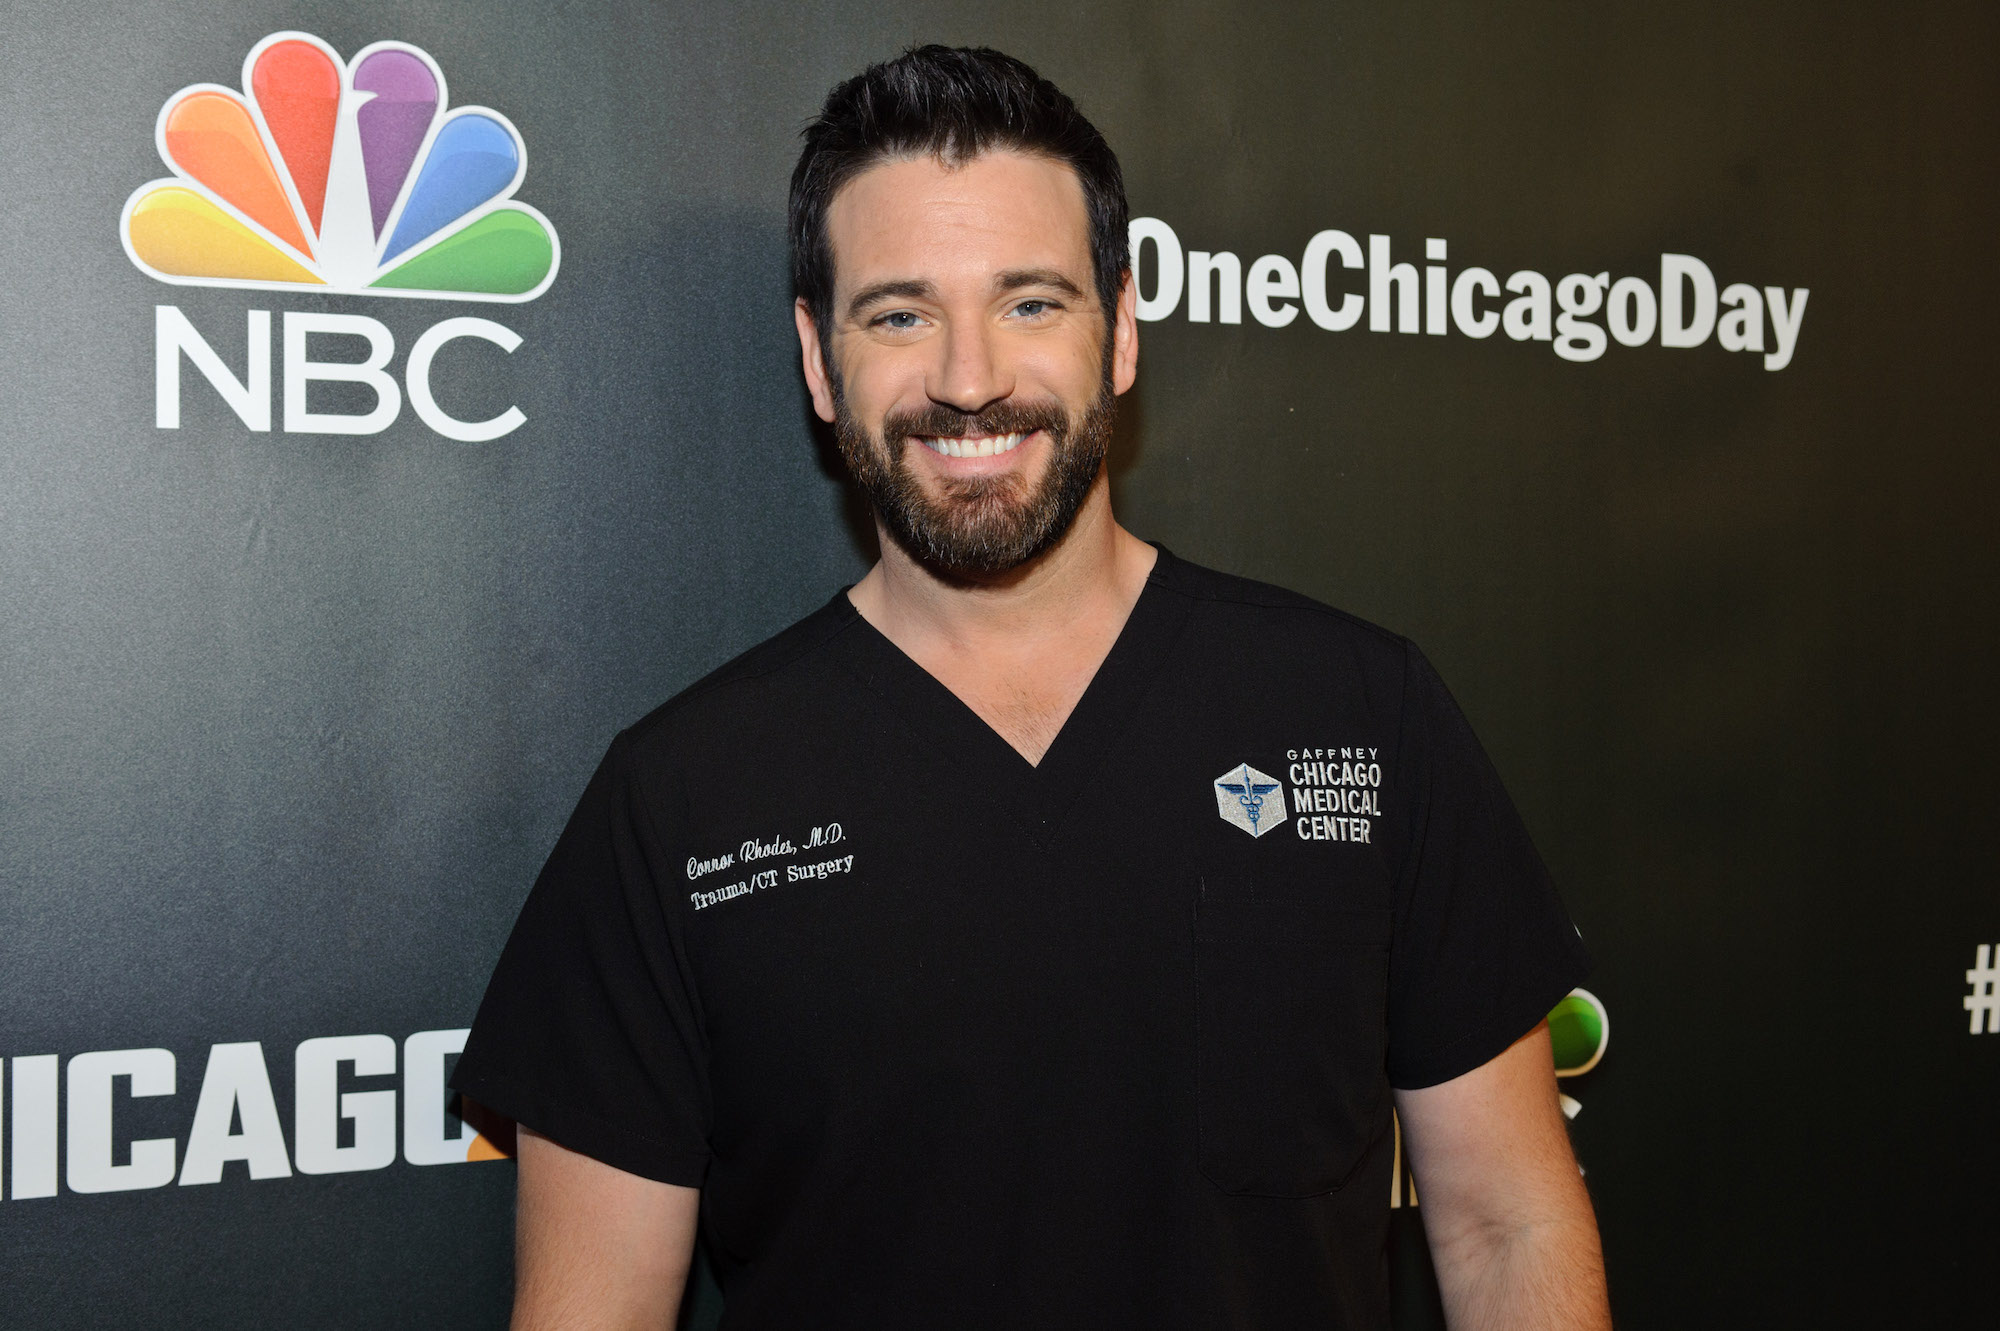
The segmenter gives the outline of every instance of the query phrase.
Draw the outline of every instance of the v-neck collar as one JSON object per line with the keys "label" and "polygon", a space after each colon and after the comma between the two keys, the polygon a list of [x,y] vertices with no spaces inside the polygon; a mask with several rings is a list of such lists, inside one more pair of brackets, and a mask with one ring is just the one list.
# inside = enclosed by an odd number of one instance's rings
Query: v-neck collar
{"label": "v-neck collar", "polygon": [[1176,557],[1156,542],[1157,559],[1119,634],[1038,764],[1033,764],[952,691],[861,615],[843,587],[827,608],[846,619],[855,648],[847,657],[852,668],[923,747],[944,751],[965,768],[966,785],[988,797],[998,796],[1022,821],[1036,841],[1045,846],[1056,833],[1086,781],[1126,729],[1149,686],[1168,658],[1189,611],[1189,600],[1174,590]]}

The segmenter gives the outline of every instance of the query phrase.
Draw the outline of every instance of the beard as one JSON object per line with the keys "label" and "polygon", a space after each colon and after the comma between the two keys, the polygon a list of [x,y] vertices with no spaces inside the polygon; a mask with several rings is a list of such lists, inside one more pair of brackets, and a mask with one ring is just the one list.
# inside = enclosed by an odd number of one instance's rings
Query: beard
{"label": "beard", "polygon": [[[933,572],[951,581],[977,580],[1011,572],[1051,549],[1067,533],[1102,469],[1116,412],[1108,361],[1095,397],[1075,416],[1058,400],[1000,402],[970,414],[940,403],[886,416],[879,440],[849,412],[837,377],[834,384],[835,434],[843,458],[883,526],[902,549]],[[928,493],[908,462],[909,449],[927,447],[920,439],[1027,434],[1041,430],[1049,443],[1049,459],[1038,482],[1007,475],[943,480],[936,494]]]}

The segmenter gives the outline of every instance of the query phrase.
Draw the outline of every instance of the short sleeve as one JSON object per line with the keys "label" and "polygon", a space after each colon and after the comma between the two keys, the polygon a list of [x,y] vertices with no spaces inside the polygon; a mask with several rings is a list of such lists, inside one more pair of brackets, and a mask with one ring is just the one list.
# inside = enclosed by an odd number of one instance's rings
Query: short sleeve
{"label": "short sleeve", "polygon": [[1510,798],[1464,716],[1427,660],[1412,646],[1408,647],[1402,751],[1412,773],[1413,825],[1401,876],[1391,957],[1388,1072],[1393,1086],[1410,1090],[1443,1082],[1485,1064],[1529,1031],[1588,973],[1589,963],[1581,941]]}
{"label": "short sleeve", "polygon": [[450,1084],[465,1095],[567,1147],[633,1174],[685,1186],[701,1186],[708,1161],[709,1098],[702,1024],[667,915],[668,900],[659,889],[665,857],[653,831],[650,806],[629,766],[626,740],[618,739],[596,771],[525,904],[493,974]]}

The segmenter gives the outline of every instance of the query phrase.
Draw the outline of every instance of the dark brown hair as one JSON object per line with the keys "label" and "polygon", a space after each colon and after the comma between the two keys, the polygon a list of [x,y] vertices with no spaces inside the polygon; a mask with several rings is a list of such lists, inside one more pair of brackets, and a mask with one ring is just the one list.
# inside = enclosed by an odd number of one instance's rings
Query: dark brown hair
{"label": "dark brown hair", "polygon": [[837,85],[803,135],[805,143],[791,181],[788,219],[793,281],[824,337],[831,327],[834,274],[826,221],[831,201],[841,187],[863,171],[887,159],[928,154],[948,164],[963,163],[995,148],[1022,151],[1066,164],[1077,172],[1087,210],[1095,284],[1108,323],[1129,266],[1128,207],[1118,160],[1101,135],[1065,94],[1021,61],[991,49],[929,45],[912,48]]}

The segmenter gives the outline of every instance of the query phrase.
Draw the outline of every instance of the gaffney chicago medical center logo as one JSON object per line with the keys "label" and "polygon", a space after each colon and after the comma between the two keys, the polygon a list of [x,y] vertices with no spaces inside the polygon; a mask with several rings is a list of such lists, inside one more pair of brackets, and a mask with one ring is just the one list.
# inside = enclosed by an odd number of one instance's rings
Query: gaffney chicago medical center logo
{"label": "gaffney chicago medical center logo", "polygon": [[1288,816],[1281,782],[1244,763],[1214,782],[1219,816],[1257,838],[1283,824]]}
{"label": "gaffney chicago medical center logo", "polygon": [[[257,42],[243,62],[240,90],[198,82],[168,97],[154,127],[158,152],[173,175],[141,185],[127,200],[118,224],[124,250],[139,270],[165,283],[258,291],[520,303],[546,292],[560,266],[560,241],[547,216],[513,197],[527,173],[522,135],[502,113],[480,106],[450,107],[444,71],[427,52],[400,41],[375,42],[345,61],[321,38],[282,31]],[[385,369],[395,353],[394,336],[382,322],[353,313],[286,312],[283,317],[284,431],[296,433],[371,434],[386,428],[401,411],[403,389]],[[239,376],[177,307],[156,306],[156,425],[179,428],[181,361],[191,362],[251,430],[271,429],[271,311],[250,309],[248,362]],[[495,439],[526,419],[516,407],[483,421],[462,421],[443,412],[430,390],[430,368],[439,348],[456,338],[478,338],[513,352],[521,336],[489,319],[458,317],[441,321],[412,344],[402,380],[417,415],[436,432],[467,443]],[[351,415],[308,410],[305,386],[312,380],[360,383],[375,389],[375,408]],[[367,338],[368,358],[313,361],[306,340],[313,335]]]}

